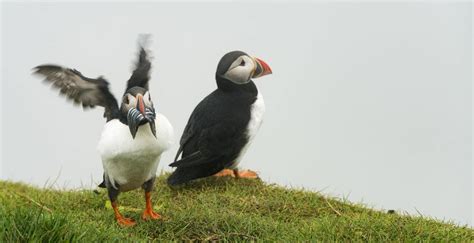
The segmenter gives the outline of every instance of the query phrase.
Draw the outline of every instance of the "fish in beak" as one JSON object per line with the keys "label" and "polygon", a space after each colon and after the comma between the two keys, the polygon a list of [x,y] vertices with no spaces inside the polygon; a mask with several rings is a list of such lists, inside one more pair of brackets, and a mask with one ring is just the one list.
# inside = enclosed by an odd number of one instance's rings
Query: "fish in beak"
{"label": "fish in beak", "polygon": [[254,57],[253,59],[256,65],[255,64],[255,69],[253,73],[252,78],[256,78],[261,77],[265,75],[272,74],[272,71],[270,67],[267,63],[262,60],[258,58]]}
{"label": "fish in beak", "polygon": [[136,97],[137,103],[136,107],[129,109],[127,116],[128,124],[132,136],[134,139],[138,130],[139,126],[143,125],[148,122],[151,130],[156,139],[156,132],[155,119],[156,115],[155,111],[153,107],[148,107],[144,104],[142,95],[138,94]]}

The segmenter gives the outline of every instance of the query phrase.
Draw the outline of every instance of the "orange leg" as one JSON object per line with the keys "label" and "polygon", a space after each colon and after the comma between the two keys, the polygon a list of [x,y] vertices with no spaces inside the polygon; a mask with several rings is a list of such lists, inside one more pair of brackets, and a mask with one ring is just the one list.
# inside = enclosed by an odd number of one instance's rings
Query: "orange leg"
{"label": "orange leg", "polygon": [[117,221],[118,224],[122,226],[129,227],[135,225],[136,223],[133,219],[129,218],[126,218],[121,215],[118,209],[117,203],[115,201],[111,203],[114,211],[115,217]]}
{"label": "orange leg", "polygon": [[214,175],[214,176],[219,177],[224,177],[229,176],[234,177],[234,174],[232,170],[228,169],[223,169],[223,170],[215,174]]}
{"label": "orange leg", "polygon": [[148,220],[150,219],[155,220],[161,218],[161,215],[158,214],[153,211],[151,199],[151,192],[145,192],[146,206],[145,210],[142,215],[142,219],[144,220]]}
{"label": "orange leg", "polygon": [[258,174],[255,172],[250,170],[240,171],[236,169],[234,169],[233,172],[234,176],[237,178],[253,179],[257,179],[258,178]]}

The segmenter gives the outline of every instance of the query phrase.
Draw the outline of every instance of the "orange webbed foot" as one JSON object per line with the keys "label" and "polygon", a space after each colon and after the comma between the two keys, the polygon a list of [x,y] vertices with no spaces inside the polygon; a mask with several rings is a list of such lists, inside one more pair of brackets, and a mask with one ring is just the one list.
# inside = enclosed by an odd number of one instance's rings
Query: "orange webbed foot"
{"label": "orange webbed foot", "polygon": [[234,174],[236,178],[252,179],[256,179],[259,178],[257,173],[254,171],[248,170],[242,171],[234,170]]}
{"label": "orange webbed foot", "polygon": [[136,224],[135,220],[134,220],[130,218],[120,217],[121,218],[117,218],[117,223],[121,226],[126,227],[130,227],[135,225]]}
{"label": "orange webbed foot", "polygon": [[215,174],[214,175],[214,176],[219,177],[224,177],[229,176],[234,177],[234,172],[232,170],[228,169],[223,169],[223,170]]}
{"label": "orange webbed foot", "polygon": [[162,216],[157,213],[156,214],[153,210],[151,199],[151,192],[145,192],[146,206],[145,210],[142,215],[142,219],[146,221],[149,220],[156,220],[161,218]]}
{"label": "orange webbed foot", "polygon": [[162,218],[162,216],[160,214],[156,213],[152,210],[145,210],[142,215],[142,219],[146,221],[149,220],[156,220]]}
{"label": "orange webbed foot", "polygon": [[134,220],[130,218],[126,218],[121,215],[123,214],[120,214],[117,203],[115,201],[111,203],[113,208],[116,220],[119,225],[125,227],[130,227],[135,225],[136,224],[135,220]]}

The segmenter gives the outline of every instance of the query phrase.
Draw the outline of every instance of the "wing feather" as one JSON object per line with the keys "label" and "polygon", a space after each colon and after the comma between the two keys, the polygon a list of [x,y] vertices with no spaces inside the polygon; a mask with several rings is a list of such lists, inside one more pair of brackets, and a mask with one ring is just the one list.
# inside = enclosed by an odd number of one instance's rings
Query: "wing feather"
{"label": "wing feather", "polygon": [[46,64],[48,65],[41,65],[34,68],[34,74],[42,76],[47,83],[51,83],[53,87],[59,89],[60,93],[77,104],[82,104],[83,107],[88,107],[92,108],[96,106],[101,106],[105,108],[104,117],[106,117],[108,121],[118,117],[119,111],[117,102],[114,96],[110,92],[108,87],[109,83],[104,78],[100,77],[94,79],[83,76],[80,72],[74,69],[67,68],[56,65]]}
{"label": "wing feather", "polygon": [[139,39],[139,45],[140,49],[139,52],[138,59],[135,65],[135,68],[131,76],[127,82],[126,91],[133,87],[140,87],[144,88],[148,90],[149,88],[149,84],[151,65],[147,51],[145,48],[147,47],[149,40],[149,35],[142,35]]}

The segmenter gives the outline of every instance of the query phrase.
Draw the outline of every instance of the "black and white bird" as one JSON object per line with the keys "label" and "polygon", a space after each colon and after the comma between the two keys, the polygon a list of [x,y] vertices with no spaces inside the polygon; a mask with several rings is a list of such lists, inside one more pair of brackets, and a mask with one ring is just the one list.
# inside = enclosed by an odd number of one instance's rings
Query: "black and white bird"
{"label": "black and white bird", "polygon": [[[201,101],[195,108],[191,115],[182,135],[179,148],[175,160],[169,165],[177,168],[168,179],[168,185],[178,185],[196,179],[214,175],[221,176],[230,175],[239,178],[256,178],[257,174],[252,171],[239,171],[238,165],[260,127],[265,109],[263,98],[252,79],[273,73],[270,68],[263,60],[252,57],[241,51],[232,51],[223,56],[218,65],[216,73],[216,80],[218,88]],[[177,160],[181,153],[181,159]]]}
{"label": "black and white bird", "polygon": [[171,146],[173,138],[173,128],[165,116],[156,112],[148,88],[151,64],[144,46],[140,45],[139,57],[134,71],[127,83],[126,90],[122,97],[120,108],[116,100],[109,90],[108,83],[102,76],[95,79],[83,76],[79,71],[55,65],[40,65],[35,68],[34,73],[42,76],[68,98],[85,107],[101,106],[105,108],[104,116],[106,121],[98,146],[104,169],[104,182],[99,186],[107,188],[116,219],[119,224],[125,226],[132,226],[136,222],[132,219],[123,217],[118,210],[117,199],[119,193],[124,192],[142,187],[145,191],[146,207],[142,215],[142,219],[157,219],[161,216],[153,211],[151,199],[151,192],[153,188],[158,164],[162,153]]}

